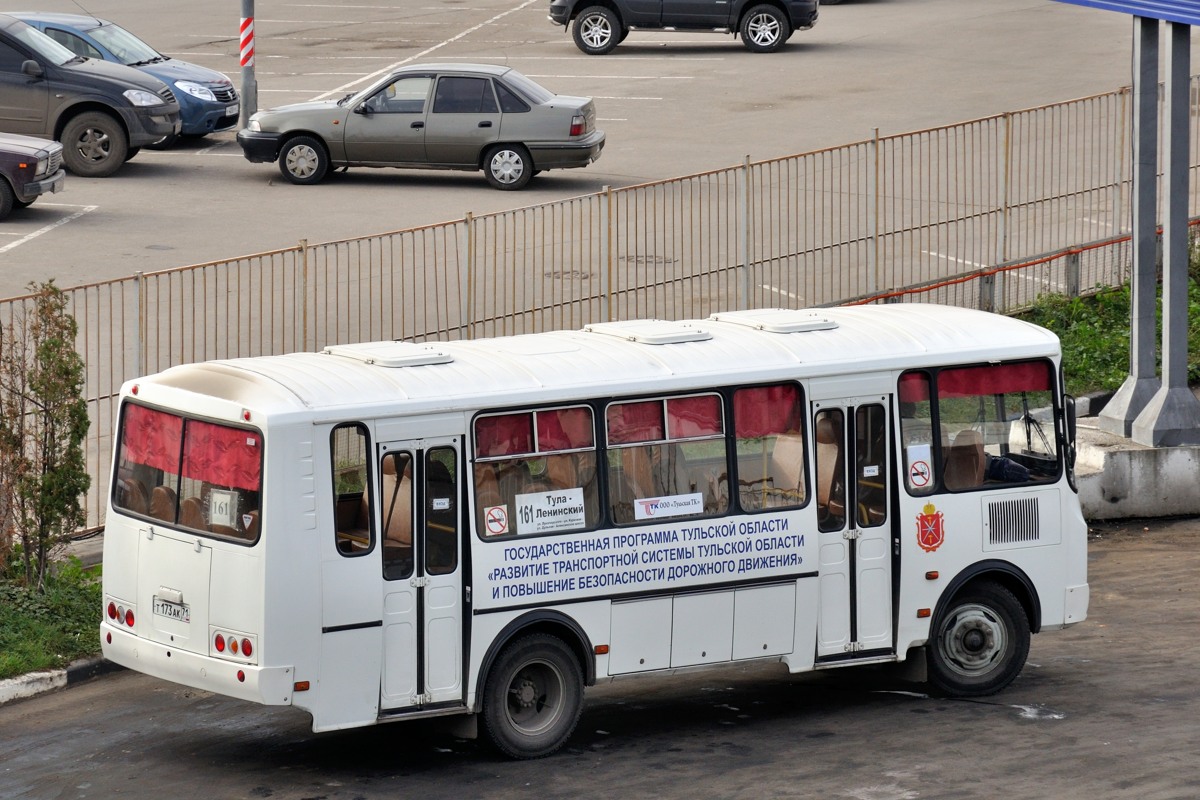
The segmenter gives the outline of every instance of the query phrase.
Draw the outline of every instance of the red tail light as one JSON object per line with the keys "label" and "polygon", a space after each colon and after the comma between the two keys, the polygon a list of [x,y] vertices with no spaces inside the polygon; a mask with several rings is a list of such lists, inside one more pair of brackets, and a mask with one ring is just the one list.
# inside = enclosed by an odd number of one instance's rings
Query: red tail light
{"label": "red tail light", "polygon": [[225,639],[222,634],[218,633],[215,637],[214,642],[214,646],[217,652],[224,652],[226,644],[225,643]]}
{"label": "red tail light", "polygon": [[250,639],[244,638],[241,642],[242,651],[242,655],[246,657],[250,657],[252,653],[252,645]]}
{"label": "red tail light", "polygon": [[132,609],[127,609],[125,613],[125,623],[128,627],[133,628],[135,620],[134,615]]}
{"label": "red tail light", "polygon": [[107,608],[107,613],[108,617],[112,620],[116,620],[117,616],[117,610],[115,602],[110,601]]}
{"label": "red tail light", "polygon": [[585,120],[584,115],[580,114],[573,117],[569,135],[573,137],[583,135],[585,131]]}

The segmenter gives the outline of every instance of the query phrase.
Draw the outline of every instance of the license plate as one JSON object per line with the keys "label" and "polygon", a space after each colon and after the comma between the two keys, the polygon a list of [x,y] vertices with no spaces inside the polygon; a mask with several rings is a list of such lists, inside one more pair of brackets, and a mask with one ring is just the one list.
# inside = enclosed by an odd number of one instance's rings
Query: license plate
{"label": "license plate", "polygon": [[240,108],[239,104],[234,104],[234,105],[227,107],[224,112],[224,116],[234,116],[238,115]]}
{"label": "license plate", "polygon": [[175,603],[161,599],[156,596],[153,599],[153,613],[183,623],[190,623],[190,607],[186,604]]}

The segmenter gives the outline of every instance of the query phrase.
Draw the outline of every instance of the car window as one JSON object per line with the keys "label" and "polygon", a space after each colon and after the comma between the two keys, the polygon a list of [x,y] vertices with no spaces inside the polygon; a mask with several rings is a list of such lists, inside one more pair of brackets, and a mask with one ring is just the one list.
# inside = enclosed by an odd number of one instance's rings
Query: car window
{"label": "car window", "polygon": [[89,31],[90,35],[113,53],[116,58],[126,65],[138,65],[162,59],[161,55],[149,45],[121,27],[113,24],[105,24]]}
{"label": "car window", "polygon": [[22,24],[9,27],[8,33],[43,59],[53,65],[60,66],[78,57],[75,53],[31,26]]}
{"label": "car window", "polygon": [[375,113],[423,113],[432,81],[429,76],[413,76],[401,78],[386,86],[365,101],[364,106]]}
{"label": "car window", "polygon": [[496,113],[498,109],[494,93],[491,88],[491,81],[486,78],[464,77],[453,77],[447,76],[439,79],[435,95],[433,113]]}
{"label": "car window", "polygon": [[495,86],[499,97],[499,101],[501,110],[506,113],[516,113],[527,112],[531,109],[528,104],[502,83],[496,82]]}
{"label": "car window", "polygon": [[0,71],[11,73],[19,73],[23,62],[29,58],[6,43],[0,42]]}
{"label": "car window", "polygon": [[77,35],[60,29],[48,28],[44,32],[51,38],[63,45],[78,55],[96,59],[103,60],[102,54],[94,47]]}

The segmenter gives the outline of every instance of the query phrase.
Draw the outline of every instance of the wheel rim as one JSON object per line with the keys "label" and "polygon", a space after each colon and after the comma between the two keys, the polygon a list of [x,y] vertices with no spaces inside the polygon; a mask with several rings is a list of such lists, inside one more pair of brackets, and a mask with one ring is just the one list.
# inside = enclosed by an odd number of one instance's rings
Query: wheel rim
{"label": "wheel rim", "polygon": [[756,44],[762,46],[773,45],[779,38],[781,34],[781,26],[777,19],[771,15],[766,13],[753,16],[748,23],[748,30],[751,40]]}
{"label": "wheel rim", "polygon": [[1008,647],[1008,637],[1005,625],[990,608],[976,604],[970,604],[957,609],[954,616],[947,621],[940,638],[941,650],[950,669],[965,677],[979,677],[991,671],[1002,657]]}
{"label": "wheel rim", "polygon": [[586,17],[582,22],[580,34],[582,40],[591,48],[601,48],[607,45],[613,35],[613,31],[607,19],[601,15]]}
{"label": "wheel rim", "polygon": [[112,141],[105,131],[92,127],[88,127],[81,134],[76,144],[77,150],[84,160],[95,163],[102,161],[109,157],[112,147]]}
{"label": "wheel rim", "polygon": [[319,155],[313,147],[306,145],[300,145],[289,149],[286,158],[286,163],[289,173],[299,178],[310,178],[316,171],[319,164]]}
{"label": "wheel rim", "polygon": [[531,736],[537,735],[554,726],[564,714],[563,704],[565,679],[562,673],[553,665],[544,661],[537,661],[525,665],[514,674],[507,691],[506,710],[507,718],[514,729]]}
{"label": "wheel rim", "polygon": [[525,171],[524,161],[520,154],[512,150],[505,149],[496,152],[490,162],[490,172],[497,182],[507,185],[513,184],[520,180]]}

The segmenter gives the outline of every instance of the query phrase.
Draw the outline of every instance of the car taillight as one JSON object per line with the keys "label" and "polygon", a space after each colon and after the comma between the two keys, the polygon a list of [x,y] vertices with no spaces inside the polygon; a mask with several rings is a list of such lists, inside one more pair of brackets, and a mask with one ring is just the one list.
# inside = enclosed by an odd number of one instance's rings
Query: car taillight
{"label": "car taillight", "polygon": [[224,652],[226,646],[224,635],[217,633],[214,639],[214,647],[217,652]]}
{"label": "car taillight", "polygon": [[585,117],[581,114],[573,116],[569,136],[581,136],[585,131]]}

